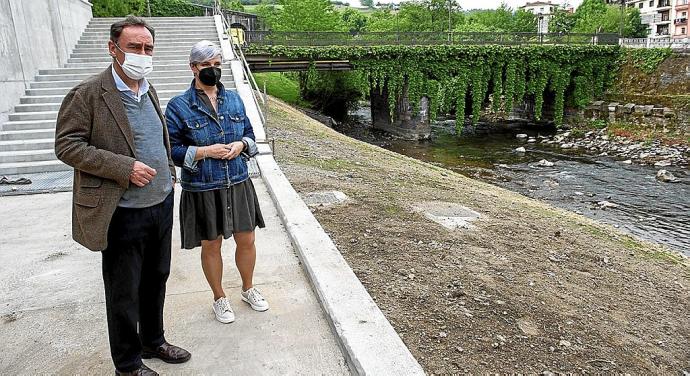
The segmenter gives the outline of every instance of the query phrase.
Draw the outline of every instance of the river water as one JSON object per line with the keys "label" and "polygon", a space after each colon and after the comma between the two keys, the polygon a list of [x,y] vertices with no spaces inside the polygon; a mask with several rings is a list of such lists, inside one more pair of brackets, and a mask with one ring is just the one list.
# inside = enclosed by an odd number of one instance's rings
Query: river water
{"label": "river water", "polygon": [[[687,169],[668,167],[664,168],[680,178],[678,183],[663,183],[656,180],[656,168],[649,166],[627,165],[613,159],[563,151],[551,145],[525,142],[516,138],[517,133],[525,133],[538,140],[555,132],[532,127],[523,129],[500,126],[492,128],[503,130],[477,134],[465,133],[459,138],[449,126],[437,125],[433,127],[432,140],[416,142],[391,139],[384,133],[371,129],[368,108],[363,108],[351,114],[351,120],[335,128],[341,132],[353,137],[411,157],[451,169],[464,175],[491,183],[614,226],[624,231],[650,241],[664,244],[690,256],[690,173]],[[537,167],[542,158],[554,163],[552,167]],[[515,149],[522,146],[528,149],[526,153],[515,153]]]}

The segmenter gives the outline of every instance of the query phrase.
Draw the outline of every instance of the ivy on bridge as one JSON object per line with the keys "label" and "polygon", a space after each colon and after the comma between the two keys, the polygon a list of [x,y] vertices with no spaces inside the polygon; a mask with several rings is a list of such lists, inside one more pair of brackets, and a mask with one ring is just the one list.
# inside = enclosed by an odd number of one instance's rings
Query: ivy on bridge
{"label": "ivy on bridge", "polygon": [[372,46],[318,46],[250,45],[247,49],[247,54],[268,56],[272,59],[283,61],[302,61],[308,63],[307,76],[315,75],[317,62],[336,61],[346,62],[360,74],[362,90],[388,90],[392,117],[396,103],[404,93],[416,107],[422,97],[430,98],[430,115],[433,120],[439,112],[447,113],[454,108],[458,120],[470,113],[476,124],[485,103],[492,97],[493,110],[509,112],[516,106],[528,100],[534,104],[534,117],[539,121],[542,117],[544,104],[547,99],[554,110],[553,121],[558,125],[562,124],[565,106],[583,107],[593,99],[602,95],[616,75],[620,55],[620,47],[600,45],[528,45],[512,46],[498,45]]}

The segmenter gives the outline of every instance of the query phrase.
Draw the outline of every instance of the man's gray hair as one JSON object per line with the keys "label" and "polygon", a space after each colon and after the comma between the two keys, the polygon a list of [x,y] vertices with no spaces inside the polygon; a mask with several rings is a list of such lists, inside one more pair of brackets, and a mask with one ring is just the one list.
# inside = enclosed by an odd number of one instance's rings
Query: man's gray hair
{"label": "man's gray hair", "polygon": [[191,64],[196,64],[205,62],[210,60],[222,54],[222,52],[220,48],[212,42],[207,40],[202,40],[194,45],[191,50],[189,59]]}

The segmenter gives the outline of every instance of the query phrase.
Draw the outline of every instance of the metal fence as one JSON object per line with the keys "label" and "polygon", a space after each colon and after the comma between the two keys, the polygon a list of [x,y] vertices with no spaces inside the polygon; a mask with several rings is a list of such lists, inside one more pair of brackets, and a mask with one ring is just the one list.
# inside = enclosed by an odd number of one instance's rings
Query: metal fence
{"label": "metal fence", "polygon": [[620,42],[617,34],[574,34],[546,33],[503,33],[481,32],[455,33],[423,32],[372,32],[358,33],[336,32],[285,32],[263,31],[250,31],[245,33],[246,42],[251,45],[325,46],[333,45],[350,46],[393,45],[488,45],[492,44],[505,45],[541,44],[546,45],[616,45]]}
{"label": "metal fence", "polygon": [[621,46],[632,48],[670,48],[675,51],[690,52],[690,40],[686,39],[657,38],[621,38],[620,42]]}

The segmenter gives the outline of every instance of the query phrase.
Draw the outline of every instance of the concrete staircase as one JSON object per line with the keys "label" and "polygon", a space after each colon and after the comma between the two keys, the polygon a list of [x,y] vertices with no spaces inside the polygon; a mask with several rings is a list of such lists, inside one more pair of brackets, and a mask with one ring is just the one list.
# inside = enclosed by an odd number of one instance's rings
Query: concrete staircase
{"label": "concrete staircase", "polygon": [[[108,54],[107,45],[110,24],[120,19],[110,18],[93,18],[85,30],[64,68],[41,70],[9,117],[9,120],[0,126],[0,175],[22,175],[45,172],[67,171],[71,169],[57,159],[54,153],[54,141],[57,113],[64,97],[70,89],[85,79],[105,69],[112,61]],[[188,62],[189,51],[194,43],[205,39],[220,44],[213,17],[163,18],[147,19],[156,31],[154,58],[154,71],[148,78],[157,90],[163,109],[169,100],[189,87],[192,77]],[[229,67],[225,67],[223,82],[228,89],[234,89],[234,84]]]}

